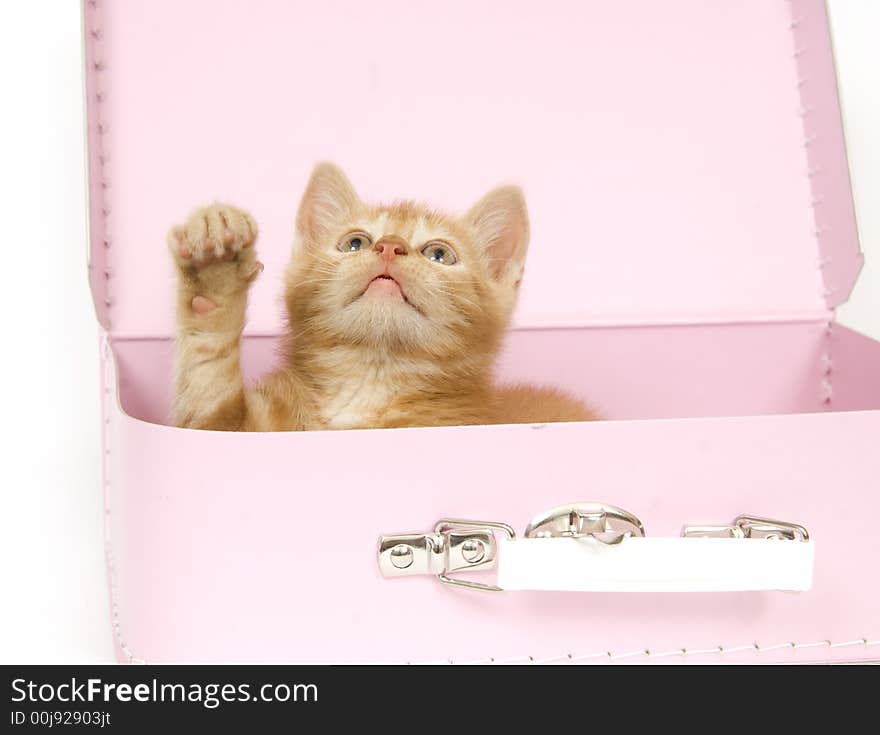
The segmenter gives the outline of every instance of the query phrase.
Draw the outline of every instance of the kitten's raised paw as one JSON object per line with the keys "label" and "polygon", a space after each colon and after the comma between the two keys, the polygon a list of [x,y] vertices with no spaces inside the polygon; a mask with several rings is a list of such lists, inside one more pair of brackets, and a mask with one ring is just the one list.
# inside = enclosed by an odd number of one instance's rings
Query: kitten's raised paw
{"label": "kitten's raised paw", "polygon": [[252,247],[257,237],[257,229],[254,219],[247,213],[231,205],[215,204],[196,210],[184,225],[172,228],[168,238],[169,246],[179,265],[199,269],[214,263],[237,261],[254,267],[245,269],[243,276],[253,278],[263,267],[256,261]]}

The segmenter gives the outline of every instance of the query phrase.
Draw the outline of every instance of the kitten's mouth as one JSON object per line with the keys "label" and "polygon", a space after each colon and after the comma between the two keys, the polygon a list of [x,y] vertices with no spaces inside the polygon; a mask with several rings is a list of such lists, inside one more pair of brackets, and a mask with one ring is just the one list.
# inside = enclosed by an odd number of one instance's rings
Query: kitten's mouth
{"label": "kitten's mouth", "polygon": [[377,276],[370,281],[363,294],[372,293],[399,299],[418,311],[420,311],[416,306],[409,301],[405,293],[397,280],[387,273],[384,273]]}
{"label": "kitten's mouth", "polygon": [[370,281],[365,292],[376,292],[405,298],[399,283],[390,275],[386,274],[381,274]]}

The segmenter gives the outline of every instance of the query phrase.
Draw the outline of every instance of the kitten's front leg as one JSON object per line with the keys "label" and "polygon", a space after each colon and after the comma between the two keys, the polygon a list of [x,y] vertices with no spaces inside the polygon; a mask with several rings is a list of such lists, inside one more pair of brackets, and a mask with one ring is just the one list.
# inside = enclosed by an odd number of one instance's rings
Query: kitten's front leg
{"label": "kitten's front leg", "polygon": [[173,418],[175,424],[182,427],[221,430],[253,429],[254,418],[244,388],[240,368],[240,338],[244,327],[248,288],[263,267],[256,259],[254,244],[258,230],[250,215],[232,206],[214,205],[195,211],[183,226],[173,228],[168,236],[168,243],[178,269],[177,330]]}

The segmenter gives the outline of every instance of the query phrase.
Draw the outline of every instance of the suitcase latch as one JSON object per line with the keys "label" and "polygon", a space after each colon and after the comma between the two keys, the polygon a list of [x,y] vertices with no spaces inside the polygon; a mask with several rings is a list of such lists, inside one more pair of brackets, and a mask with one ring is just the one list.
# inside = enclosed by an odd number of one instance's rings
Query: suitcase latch
{"label": "suitcase latch", "polygon": [[498,547],[495,534],[500,531],[512,540],[516,534],[509,525],[497,522],[454,519],[442,519],[435,524],[433,533],[383,536],[379,539],[378,556],[380,572],[385,577],[394,577],[429,574],[434,575],[445,584],[489,591],[501,591],[497,586],[449,577],[454,572],[490,569],[495,566]]}
{"label": "suitcase latch", "polygon": [[615,545],[632,536],[645,537],[645,529],[640,519],[630,512],[618,507],[601,503],[578,503],[554,507],[534,518],[525,529],[525,538],[576,538],[591,537],[607,545]]}
{"label": "suitcase latch", "polygon": [[806,528],[798,524],[749,515],[739,515],[730,525],[687,525],[683,527],[681,536],[687,537],[742,538],[765,539],[774,539],[792,541],[809,541],[809,534]]}

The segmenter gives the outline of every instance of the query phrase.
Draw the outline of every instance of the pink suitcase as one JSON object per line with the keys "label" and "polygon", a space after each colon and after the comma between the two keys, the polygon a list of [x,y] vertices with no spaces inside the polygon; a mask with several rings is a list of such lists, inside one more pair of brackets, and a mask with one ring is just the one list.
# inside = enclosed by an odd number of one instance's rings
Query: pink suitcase
{"label": "pink suitcase", "polygon": [[[104,391],[106,540],[114,633],[121,662],[767,662],[869,660],[880,654],[880,492],[880,344],[835,323],[834,308],[847,299],[861,265],[825,8],[820,0],[545,2],[202,0],[86,0],[84,7],[90,171],[90,278],[100,325]],[[252,292],[244,349],[249,377],[271,367],[281,326],[281,282],[296,206],[311,165],[324,158],[339,162],[369,201],[411,196],[460,211],[498,182],[524,186],[534,227],[520,306],[499,369],[500,377],[556,384],[591,400],[608,419],[597,423],[259,434],[189,431],[167,426],[174,284],[164,233],[200,202],[225,199],[249,209],[260,223],[264,272]],[[602,559],[662,540],[675,553],[735,547],[811,556],[806,583],[730,582],[723,592],[664,582],[655,564],[621,587],[559,582],[550,577],[605,569]],[[548,508],[586,500],[624,508],[561,510],[524,547],[523,528]],[[510,572],[516,553],[550,543],[556,556]],[[744,512],[791,521],[791,527],[730,522]],[[677,538],[684,524],[709,524],[713,539]],[[442,578],[515,588],[494,593],[441,583]],[[452,517],[499,522],[477,527],[434,523]],[[741,567],[712,567],[721,577]]]}

